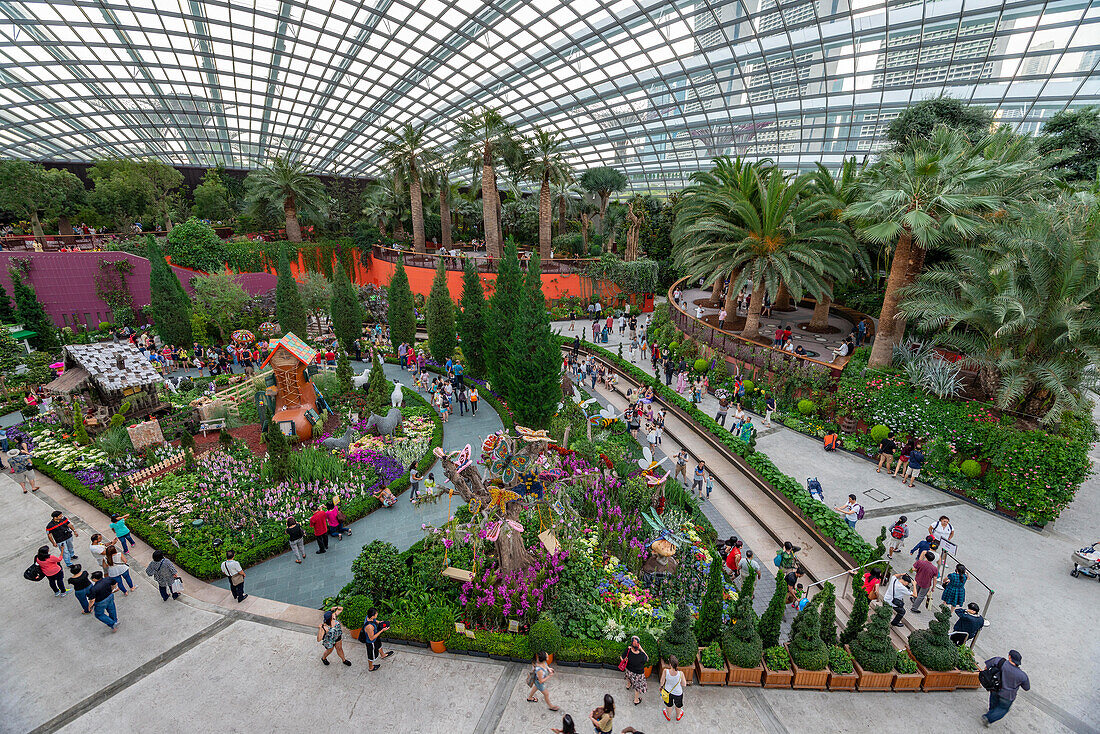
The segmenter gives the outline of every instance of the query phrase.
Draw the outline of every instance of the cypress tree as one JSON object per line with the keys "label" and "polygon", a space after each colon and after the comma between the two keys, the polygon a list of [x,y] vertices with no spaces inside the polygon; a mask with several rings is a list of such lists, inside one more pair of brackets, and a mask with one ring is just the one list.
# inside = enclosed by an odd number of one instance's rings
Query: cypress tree
{"label": "cypress tree", "polygon": [[485,299],[482,284],[478,273],[472,261],[467,259],[464,266],[464,287],[460,302],[461,310],[456,315],[458,332],[462,341],[462,352],[468,372],[473,375],[481,377],[486,376],[486,346],[488,310],[489,306]]}
{"label": "cypress tree", "polygon": [[820,635],[823,642],[829,647],[837,644],[836,616],[835,605],[835,586],[830,582],[824,583],[821,593],[817,596],[821,597],[820,616]]}
{"label": "cypress tree", "polygon": [[706,645],[719,638],[722,629],[723,573],[723,562],[712,555],[707,586],[700,604],[698,618],[696,624],[696,635],[701,645]]}
{"label": "cypress tree", "polygon": [[868,619],[869,605],[869,598],[862,585],[856,584],[853,590],[853,608],[846,626],[840,636],[840,644],[850,644],[856,637]]}
{"label": "cypress tree", "polygon": [[267,446],[268,459],[272,477],[277,480],[283,480],[289,475],[291,462],[289,441],[275,420],[270,420],[264,435],[264,439]]}
{"label": "cypress tree", "polygon": [[502,360],[504,369],[496,383],[504,389],[504,396],[518,423],[531,427],[547,427],[555,411],[555,407],[561,396],[561,352],[553,337],[541,287],[541,275],[537,260],[532,259],[528,272],[526,285],[521,294],[521,298]]}
{"label": "cypress tree", "polygon": [[278,268],[278,277],[276,291],[276,316],[281,328],[283,335],[293,333],[304,340],[308,337],[305,310],[302,304],[298,286],[291,272],[288,250],[289,246],[283,245],[280,249]]}
{"label": "cypress tree", "polygon": [[383,368],[376,351],[373,356],[372,366],[366,387],[366,404],[369,411],[374,414],[383,415],[387,412],[383,408],[389,405],[390,397],[393,387],[385,378]]}
{"label": "cypress tree", "polygon": [[353,373],[347,353],[342,351],[337,360],[336,375],[341,393],[349,393],[353,388],[352,378]]}
{"label": "cypress tree", "polygon": [[454,307],[448,289],[444,258],[438,256],[436,271],[426,305],[426,323],[428,334],[428,349],[434,360],[442,364],[453,355],[456,345],[456,333]]}
{"label": "cypress tree", "polygon": [[820,635],[820,618],[816,598],[805,606],[792,622],[789,650],[792,661],[800,668],[807,670],[823,670],[827,666],[828,658],[828,650]]}
{"label": "cypress tree", "polygon": [[787,591],[787,587],[782,568],[777,572],[776,581],[776,588],[766,610],[759,620],[758,629],[764,649],[777,645],[779,641]]}
{"label": "cypress tree", "polygon": [[332,295],[330,311],[334,330],[344,352],[350,353],[352,342],[362,334],[362,309],[355,290],[344,268],[338,266],[335,270],[335,276],[332,286]]}
{"label": "cypress tree", "polygon": [[389,325],[391,344],[395,354],[400,344],[405,343],[411,345],[415,344],[416,324],[413,297],[403,263],[403,259],[399,259],[389,286],[387,320]]}
{"label": "cypress tree", "polygon": [[[509,367],[508,356],[512,333],[517,321],[519,308],[525,299],[523,277],[519,264],[515,241],[510,237],[506,242],[503,255],[500,259],[494,292],[490,300],[490,304],[487,333],[488,337],[485,343],[486,361],[489,376],[494,384],[503,389]],[[505,398],[510,398],[505,391]]]}
{"label": "cypress tree", "polygon": [[192,319],[192,304],[190,298],[174,272],[168,264],[159,245],[154,236],[148,235],[147,241],[146,255],[150,262],[150,276],[151,308],[156,332],[166,344],[188,346],[193,342]]}
{"label": "cypress tree", "polygon": [[3,284],[0,284],[0,324],[11,324],[16,322],[16,314],[7,291]]}
{"label": "cypress tree", "polygon": [[34,287],[26,283],[17,269],[13,268],[9,271],[12,282],[14,296],[17,312],[17,320],[22,323],[25,329],[35,331],[36,335],[29,340],[36,350],[48,353],[56,353],[60,348],[60,344],[56,334],[55,327],[38,300]]}
{"label": "cypress tree", "polygon": [[734,623],[725,629],[721,637],[721,645],[727,660],[734,665],[745,668],[758,667],[761,663],[763,647],[756,625],[757,619],[752,606],[752,592],[755,581],[755,571],[751,566],[747,571],[733,611]]}

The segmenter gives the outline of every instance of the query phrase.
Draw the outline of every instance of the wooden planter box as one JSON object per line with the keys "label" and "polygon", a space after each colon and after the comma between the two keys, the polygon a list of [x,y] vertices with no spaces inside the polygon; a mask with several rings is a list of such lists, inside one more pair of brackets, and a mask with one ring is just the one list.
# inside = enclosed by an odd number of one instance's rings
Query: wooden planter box
{"label": "wooden planter box", "polygon": [[876,673],[864,670],[857,661],[853,660],[853,664],[857,677],[857,690],[862,691],[879,692],[890,691],[895,675],[893,671],[886,673]]}
{"label": "wooden planter box", "polygon": [[[835,691],[839,690],[848,691],[856,691],[860,676],[854,669],[852,673],[844,674],[840,674],[830,671],[827,683],[828,689]],[[853,659],[853,668],[856,667]]]}
{"label": "wooden planter box", "polygon": [[980,683],[978,677],[978,671],[970,671],[958,670],[957,675],[956,688],[966,690],[972,690],[980,687]]}
{"label": "wooden planter box", "polygon": [[763,687],[768,688],[790,688],[794,674],[792,670],[772,670],[765,665],[763,667]]}
{"label": "wooden planter box", "polygon": [[[958,675],[959,671],[955,669],[948,671],[932,671],[927,669],[918,661],[914,657],[919,671],[924,678],[922,686],[922,690],[927,691],[952,691],[956,689],[958,680]],[[907,652],[913,657],[911,650]]]}
{"label": "wooden planter box", "polygon": [[743,668],[736,666],[728,665],[729,672],[727,681],[729,685],[734,686],[761,687],[765,668],[761,665],[753,668]]}
{"label": "wooden planter box", "polygon": [[[792,655],[791,662],[793,674],[792,688],[801,689],[826,690],[828,679],[830,673],[828,668],[818,671],[812,671],[800,669],[794,661]],[[790,652],[788,644],[788,653]]]}
{"label": "wooden planter box", "polygon": [[920,690],[923,680],[923,676],[919,671],[911,674],[895,673],[893,676],[893,691],[911,691],[915,692]]}
{"label": "wooden planter box", "polygon": [[701,647],[695,661],[695,678],[700,685],[726,685],[729,673],[729,665],[727,661],[725,667],[721,669],[713,669],[702,666],[701,661],[701,652],[705,649]]}
{"label": "wooden planter box", "polygon": [[[684,673],[685,685],[691,685],[695,680],[695,666],[691,665],[681,664],[679,667],[680,672]],[[659,664],[658,673],[658,679],[665,669],[669,667],[662,659]]]}

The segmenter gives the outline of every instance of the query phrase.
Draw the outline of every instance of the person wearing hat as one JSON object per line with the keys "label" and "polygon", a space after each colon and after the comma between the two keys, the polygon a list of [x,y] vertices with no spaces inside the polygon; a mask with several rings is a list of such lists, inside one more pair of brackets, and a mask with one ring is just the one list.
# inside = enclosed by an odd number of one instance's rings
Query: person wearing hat
{"label": "person wearing hat", "polygon": [[980,717],[986,727],[1001,719],[1007,714],[1015,699],[1019,689],[1030,690],[1030,682],[1026,673],[1020,669],[1022,658],[1021,654],[1015,650],[1009,650],[1008,659],[1001,657],[991,658],[985,662],[985,668],[999,667],[1001,672],[1000,686],[995,690],[990,691],[989,710]]}
{"label": "person wearing hat", "polygon": [[334,648],[345,666],[351,666],[351,662],[347,660],[342,649],[342,627],[338,619],[339,614],[343,612],[343,607],[337,606],[336,608],[324,612],[323,621],[318,628],[317,639],[326,650],[321,657],[322,663],[326,666],[330,664],[327,659]]}

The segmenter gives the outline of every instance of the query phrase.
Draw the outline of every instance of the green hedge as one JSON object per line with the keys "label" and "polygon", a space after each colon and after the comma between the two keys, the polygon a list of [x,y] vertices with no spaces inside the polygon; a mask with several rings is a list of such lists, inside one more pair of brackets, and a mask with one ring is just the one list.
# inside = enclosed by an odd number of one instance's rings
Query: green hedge
{"label": "green hedge", "polygon": [[[176,547],[167,532],[151,525],[135,514],[127,520],[127,525],[134,534],[153,548],[161,551],[181,568],[197,578],[209,580],[220,579],[223,575],[220,570],[222,555],[211,556],[205,545]],[[99,490],[86,487],[70,474],[39,459],[34,459],[34,467],[56,481],[69,492],[84,500],[106,514],[125,514],[129,510],[119,498],[106,498]],[[236,551],[236,558],[245,568],[289,550],[288,538],[280,536]],[[351,523],[381,508],[381,503],[373,496],[365,496],[350,500],[342,505],[342,509]],[[432,410],[432,415],[435,428],[427,452],[418,465],[418,471],[425,474],[435,461],[434,448],[442,445],[443,433],[442,419]],[[387,485],[396,496],[409,486],[408,474],[404,474]],[[419,403],[431,408],[425,399],[414,391],[404,387],[406,402]],[[307,535],[307,542],[313,539]]]}
{"label": "green hedge", "polygon": [[[607,349],[586,343],[588,349],[615,364],[619,370],[644,384],[653,386],[655,394],[668,404],[673,404],[680,408],[734,453],[746,459],[747,463],[755,469],[775,488],[793,501],[807,519],[811,521],[822,534],[833,540],[836,547],[848,553],[861,562],[872,559],[875,548],[848,526],[841,516],[822,503],[814,500],[798,481],[782,473],[765,454],[751,447],[717,424],[714,420],[676,392],[638,367],[619,358]],[[573,341],[559,336],[560,343],[569,346]]]}

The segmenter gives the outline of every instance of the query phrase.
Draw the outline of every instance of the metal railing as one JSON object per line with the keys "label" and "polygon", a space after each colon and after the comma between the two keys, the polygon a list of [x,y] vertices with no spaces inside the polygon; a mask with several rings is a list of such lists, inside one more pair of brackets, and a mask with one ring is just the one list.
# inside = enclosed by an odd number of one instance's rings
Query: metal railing
{"label": "metal railing", "polygon": [[[139,233],[45,234],[39,238],[32,234],[0,236],[0,246],[5,251],[34,251],[39,250],[53,252],[66,250],[79,251],[90,251],[116,241],[148,235],[158,237],[166,237],[168,233],[164,231],[147,231]],[[215,232],[224,240],[233,234],[233,227],[214,227]]]}
{"label": "metal railing", "polygon": [[[414,267],[436,269],[439,258],[443,258],[445,269],[451,271],[463,271],[466,260],[474,263],[478,272],[485,273],[498,273],[499,259],[488,255],[483,251],[464,249],[457,255],[440,255],[433,253],[422,253],[374,244],[372,248],[372,256],[387,262],[396,263],[400,257],[406,267]],[[589,265],[599,259],[591,258],[555,258],[539,260],[542,273],[554,275],[567,274],[583,274]],[[531,257],[532,253],[521,253],[521,262]]]}

